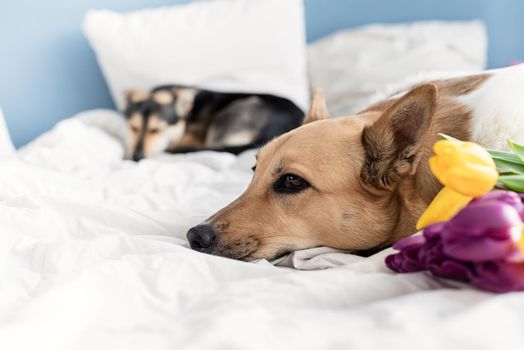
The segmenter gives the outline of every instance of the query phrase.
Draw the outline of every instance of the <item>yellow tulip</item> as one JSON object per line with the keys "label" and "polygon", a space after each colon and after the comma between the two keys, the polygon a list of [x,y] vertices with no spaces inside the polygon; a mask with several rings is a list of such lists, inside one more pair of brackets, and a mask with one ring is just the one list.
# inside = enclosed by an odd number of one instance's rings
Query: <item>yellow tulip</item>
{"label": "yellow tulip", "polygon": [[493,189],[498,178],[498,174],[495,163],[487,151],[481,146],[471,142],[464,142],[452,140],[442,140],[435,143],[434,148],[435,156],[431,157],[429,161],[431,171],[445,187],[438,193],[417,223],[417,229],[419,230],[433,223],[448,220],[464,207],[475,197],[480,196]]}
{"label": "yellow tulip", "polygon": [[497,180],[498,176],[495,163],[487,151],[479,145],[471,142],[464,142],[448,140],[442,140],[435,143],[434,148],[435,155],[430,160],[430,167],[433,173],[442,184],[466,196],[477,197],[491,190],[494,186]]}

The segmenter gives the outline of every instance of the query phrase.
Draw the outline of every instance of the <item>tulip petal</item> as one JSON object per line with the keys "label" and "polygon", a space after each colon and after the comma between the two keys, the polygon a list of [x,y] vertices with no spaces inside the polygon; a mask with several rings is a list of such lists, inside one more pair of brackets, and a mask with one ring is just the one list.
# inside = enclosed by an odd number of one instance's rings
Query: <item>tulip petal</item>
{"label": "tulip petal", "polygon": [[439,264],[432,264],[428,265],[428,270],[432,272],[435,275],[439,277],[451,279],[466,282],[469,280],[469,270],[468,266],[464,263],[448,259],[444,261]]}
{"label": "tulip petal", "polygon": [[446,186],[438,193],[425,211],[421,216],[417,222],[416,229],[419,230],[434,223],[448,220],[456,214],[460,210],[466,206],[472,198],[463,195]]}
{"label": "tulip petal", "polygon": [[511,191],[503,190],[496,190],[487,193],[480,197],[476,198],[472,200],[471,205],[473,205],[478,202],[482,202],[493,201],[502,202],[513,207],[519,214],[522,221],[524,221],[524,205],[522,202],[523,196]]}
{"label": "tulip petal", "polygon": [[441,157],[434,156],[429,159],[429,163],[430,169],[432,173],[439,181],[441,183],[445,186],[446,185],[444,176],[446,167],[448,166],[446,164],[442,164],[444,159],[445,158]]}
{"label": "tulip petal", "polygon": [[477,201],[469,205],[463,209],[445,225],[449,229],[444,231],[443,238],[449,238],[467,236],[499,238],[511,239],[515,233],[511,229],[515,227],[519,229],[522,227],[522,222],[518,213],[513,207],[502,202],[490,201],[483,202]]}
{"label": "tulip petal", "polygon": [[520,291],[524,290],[524,263],[512,263],[489,261],[491,262],[486,262],[475,264],[473,269],[470,273],[469,277],[472,283],[479,288],[494,292],[503,292]]}
{"label": "tulip petal", "polygon": [[395,272],[402,273],[408,273],[417,272],[425,270],[425,267],[415,260],[408,259],[403,253],[396,253],[398,254],[393,254],[386,257],[385,262],[387,267],[391,270]]}
{"label": "tulip petal", "polygon": [[444,229],[446,227],[446,223],[444,222],[441,222],[430,225],[424,229],[423,234],[427,241],[440,240],[441,233]]}
{"label": "tulip petal", "polygon": [[393,247],[394,249],[401,250],[418,249],[419,247],[425,243],[425,237],[421,235],[414,235],[402,239],[394,244]]}
{"label": "tulip petal", "polygon": [[506,190],[495,190],[489,192],[482,196],[474,199],[473,202],[488,201],[500,201],[513,206],[518,210],[521,208],[524,208],[524,204],[522,202],[523,198],[521,194]]}
{"label": "tulip petal", "polygon": [[399,250],[399,253],[387,256],[385,262],[388,268],[396,272],[406,273],[413,272],[423,271],[425,268],[420,262],[418,256],[418,252],[425,242],[425,237],[418,235],[420,236],[411,236],[403,239],[396,243],[393,247]]}
{"label": "tulip petal", "polygon": [[466,196],[476,197],[481,195],[492,189],[497,181],[498,175],[495,163],[488,152],[481,146],[471,142],[464,142],[449,140],[442,140],[435,143],[433,149],[436,156],[431,157],[429,161],[430,168],[433,173],[441,183]]}
{"label": "tulip petal", "polygon": [[494,167],[493,168],[471,163],[466,163],[459,167],[454,167],[448,170],[445,174],[446,187],[448,186],[454,190],[466,196],[476,197],[484,194],[492,189],[496,184],[498,177],[498,173]]}
{"label": "tulip petal", "polygon": [[503,259],[513,252],[515,248],[514,243],[509,239],[498,240],[496,239],[471,237],[473,238],[459,237],[461,238],[446,240],[443,250],[446,256],[460,260],[476,262]]}

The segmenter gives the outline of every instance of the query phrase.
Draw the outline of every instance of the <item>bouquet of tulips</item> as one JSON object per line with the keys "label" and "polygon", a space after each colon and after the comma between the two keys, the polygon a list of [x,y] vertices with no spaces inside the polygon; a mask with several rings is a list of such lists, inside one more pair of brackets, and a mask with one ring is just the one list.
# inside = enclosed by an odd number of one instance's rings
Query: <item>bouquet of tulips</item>
{"label": "bouquet of tulips", "polygon": [[[422,271],[427,271],[436,276],[470,283],[479,288],[494,292],[524,291],[524,206],[522,202],[524,189],[524,146],[511,142],[509,144],[513,152],[506,152],[487,150],[476,144],[469,142],[463,142],[443,135],[446,139],[437,142],[434,146],[435,155],[430,159],[430,167],[433,173],[444,186],[417,222],[417,229],[423,229],[422,235],[417,235],[405,238],[393,246],[400,252],[386,257],[386,265],[393,271],[404,273]],[[493,190],[495,186],[502,189]]]}

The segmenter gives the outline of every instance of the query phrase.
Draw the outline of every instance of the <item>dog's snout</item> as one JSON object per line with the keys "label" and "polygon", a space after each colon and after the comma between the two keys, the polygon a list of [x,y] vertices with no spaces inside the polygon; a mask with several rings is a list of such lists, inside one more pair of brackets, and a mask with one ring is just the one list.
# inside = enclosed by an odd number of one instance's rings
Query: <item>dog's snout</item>
{"label": "dog's snout", "polygon": [[206,253],[210,253],[213,249],[216,242],[216,234],[212,227],[208,225],[197,225],[189,230],[187,234],[187,238],[192,249],[202,252]]}
{"label": "dog's snout", "polygon": [[133,154],[132,158],[134,162],[135,161],[139,161],[144,158],[144,154],[142,150],[141,149],[137,149]]}

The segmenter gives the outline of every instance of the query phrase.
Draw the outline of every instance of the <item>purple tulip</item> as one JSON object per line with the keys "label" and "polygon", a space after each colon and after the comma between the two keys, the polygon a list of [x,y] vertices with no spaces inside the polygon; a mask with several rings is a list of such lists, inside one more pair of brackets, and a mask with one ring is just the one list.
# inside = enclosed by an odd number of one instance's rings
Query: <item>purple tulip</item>
{"label": "purple tulip", "polygon": [[400,241],[393,246],[400,252],[386,257],[386,265],[392,270],[398,272],[413,272],[427,270],[440,277],[469,282],[482,289],[497,292],[524,290],[524,258],[516,243],[522,232],[522,221],[524,217],[524,206],[519,195],[510,191],[494,191],[475,199],[450,220],[428,226],[424,231],[422,236],[411,236]]}
{"label": "purple tulip", "polygon": [[385,261],[387,266],[391,269],[397,272],[415,272],[424,270],[425,266],[419,261],[419,251],[425,242],[425,238],[422,236],[411,236],[396,243],[393,247],[401,252],[400,253],[387,256]]}
{"label": "purple tulip", "polygon": [[426,242],[420,250],[419,259],[429,271],[438,276],[463,281],[467,281],[467,269],[465,263],[449,257],[445,255],[444,250],[443,242],[439,232],[444,229],[444,223],[437,223],[429,227],[424,231],[424,235]]}

